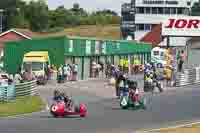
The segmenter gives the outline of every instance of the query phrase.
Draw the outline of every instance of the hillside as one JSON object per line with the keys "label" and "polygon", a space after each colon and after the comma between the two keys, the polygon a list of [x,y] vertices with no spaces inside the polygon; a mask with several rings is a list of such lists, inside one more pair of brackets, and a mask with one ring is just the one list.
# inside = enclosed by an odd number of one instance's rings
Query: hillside
{"label": "hillside", "polygon": [[100,38],[105,39],[120,39],[120,26],[118,25],[108,25],[104,26],[98,25],[100,26],[94,25],[90,25],[88,26],[80,26],[71,28],[67,28],[63,31],[62,32],[48,33],[42,33],[30,32],[29,30],[23,29],[15,29],[18,31],[27,34],[31,35],[33,38],[37,38],[53,36],[59,36],[63,35],[72,36],[92,37]]}

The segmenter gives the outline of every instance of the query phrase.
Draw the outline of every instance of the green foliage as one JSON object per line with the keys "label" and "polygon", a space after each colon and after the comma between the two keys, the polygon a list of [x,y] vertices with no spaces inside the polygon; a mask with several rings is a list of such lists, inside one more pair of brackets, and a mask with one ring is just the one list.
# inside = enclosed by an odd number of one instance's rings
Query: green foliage
{"label": "green foliage", "polygon": [[48,6],[42,1],[32,1],[29,3],[24,2],[20,0],[7,0],[4,2],[0,2],[0,8],[5,9],[6,9],[9,15],[8,19],[10,28],[11,27],[24,28],[29,28],[33,31],[45,32],[46,31],[57,31],[61,30],[60,27],[67,27],[83,25],[98,25],[115,24],[119,24],[120,22],[120,18],[117,14],[116,12],[109,10],[104,10],[91,13],[87,13],[78,3],[75,3],[71,9],[67,9],[63,6],[59,6],[54,10],[48,10]]}
{"label": "green foliage", "polygon": [[30,15],[29,13],[29,17],[30,27],[32,31],[40,31],[44,30],[48,28],[48,8],[46,4],[44,2],[40,1],[37,2],[31,1],[28,7]]}

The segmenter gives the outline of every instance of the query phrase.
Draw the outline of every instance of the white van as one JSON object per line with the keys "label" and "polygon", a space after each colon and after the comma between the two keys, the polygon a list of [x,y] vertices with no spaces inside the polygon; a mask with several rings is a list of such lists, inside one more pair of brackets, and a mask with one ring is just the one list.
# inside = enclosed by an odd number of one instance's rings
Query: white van
{"label": "white van", "polygon": [[167,50],[159,47],[156,47],[152,49],[151,54],[151,62],[157,65],[158,64],[162,64],[160,65],[166,66],[166,56]]}

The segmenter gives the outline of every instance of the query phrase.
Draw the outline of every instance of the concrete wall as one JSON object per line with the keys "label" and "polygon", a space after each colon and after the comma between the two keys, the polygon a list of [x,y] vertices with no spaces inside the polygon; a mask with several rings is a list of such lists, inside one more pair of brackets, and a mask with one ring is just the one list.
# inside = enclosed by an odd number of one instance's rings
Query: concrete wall
{"label": "concrete wall", "polygon": [[188,43],[187,50],[188,48],[187,52],[188,50],[188,64],[191,65],[196,64],[200,64],[200,37],[193,37]]}

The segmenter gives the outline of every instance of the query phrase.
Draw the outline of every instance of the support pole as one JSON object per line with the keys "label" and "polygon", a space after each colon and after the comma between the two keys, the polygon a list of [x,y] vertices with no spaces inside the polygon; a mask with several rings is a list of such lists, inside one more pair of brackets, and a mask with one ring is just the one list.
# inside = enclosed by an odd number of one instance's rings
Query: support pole
{"label": "support pole", "polygon": [[170,39],[168,35],[167,38],[167,56],[166,61],[167,59],[166,66],[170,66],[171,62],[170,61]]}
{"label": "support pole", "polygon": [[82,60],[82,66],[81,79],[84,80],[84,76],[85,72],[84,73],[85,67],[84,68],[85,64],[85,57],[83,55]]}

